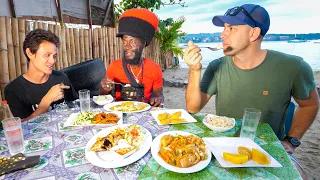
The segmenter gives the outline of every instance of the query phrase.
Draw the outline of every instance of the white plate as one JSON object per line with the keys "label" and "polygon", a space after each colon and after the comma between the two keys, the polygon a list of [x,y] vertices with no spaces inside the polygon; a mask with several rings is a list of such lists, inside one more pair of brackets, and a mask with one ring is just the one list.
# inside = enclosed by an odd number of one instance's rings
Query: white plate
{"label": "white plate", "polygon": [[101,95],[101,96],[105,96],[108,98],[105,100],[97,100],[97,99],[99,96],[93,96],[93,101],[98,105],[102,106],[106,104],[110,103],[115,99],[110,95]]}
{"label": "white plate", "polygon": [[[105,126],[103,127],[108,126],[112,126],[117,124],[96,124],[80,125],[73,125],[72,122],[76,120],[78,115],[81,113],[79,112],[77,113],[73,113],[69,116],[67,120],[64,124],[64,127],[71,126]],[[117,123],[118,124],[123,124],[123,114],[121,112],[117,112],[113,111],[114,112],[104,112],[107,113],[112,113],[117,114],[120,119]],[[98,114],[99,112],[95,113],[93,114]]]}
{"label": "white plate", "polygon": [[203,124],[209,128],[210,129],[216,132],[223,132],[227,131],[231,129],[235,126],[235,119],[233,118],[229,118],[232,122],[233,126],[232,124],[232,127],[222,127],[214,126],[208,123],[208,119],[210,118],[219,117],[219,116],[211,114],[209,114],[205,116],[203,120]]}
{"label": "white plate", "polygon": [[[167,109],[169,110],[164,110],[150,111],[150,113],[151,113],[153,117],[159,125],[163,125],[165,124],[161,124],[159,118],[158,120],[158,115],[161,113],[166,113],[164,112],[172,114],[175,112],[181,111],[181,115],[180,118],[182,118],[186,120],[186,122],[176,123],[169,123],[171,124],[175,124],[188,123],[197,122],[197,120],[192,117],[188,112],[183,109]],[[165,125],[167,125],[166,123]]]}
{"label": "white plate", "polygon": [[[208,147],[222,167],[232,168],[235,167],[281,167],[283,166],[270,155],[257,144],[252,140],[248,138],[230,137],[211,137],[209,138],[203,138],[203,139],[206,143]],[[233,153],[234,154],[238,154],[237,147],[242,146],[246,147],[250,149],[255,148],[267,155],[270,160],[271,164],[265,165],[259,164],[251,160],[244,164],[234,164],[230,162],[224,160],[223,156],[223,152]]]}
{"label": "white plate", "polygon": [[134,104],[135,105],[139,103],[141,103],[147,105],[146,108],[142,109],[143,110],[133,111],[127,112],[123,111],[119,111],[119,112],[128,113],[134,113],[146,111],[150,109],[152,107],[148,104],[143,102],[133,101],[117,101],[119,102],[115,102],[104,105],[103,108],[108,111],[117,111],[115,110],[111,110],[111,107],[118,105],[120,105],[124,102],[133,102]]}
{"label": "white plate", "polygon": [[211,154],[210,150],[207,148],[207,154],[208,156],[206,160],[201,161],[193,166],[186,168],[181,168],[173,166],[164,161],[158,154],[158,153],[160,149],[160,141],[163,136],[169,134],[174,136],[179,135],[187,136],[192,134],[187,132],[181,131],[167,131],[169,132],[165,132],[159,135],[153,140],[151,148],[151,152],[154,159],[163,167],[171,171],[179,173],[192,173],[197,172],[203,169],[210,163],[212,155]]}
{"label": "white plate", "polygon": [[130,125],[132,124],[121,124],[123,125],[119,125],[107,128],[102,130],[92,137],[88,142],[85,148],[85,152],[86,158],[89,162],[96,166],[104,168],[116,168],[125,166],[133,163],[143,157],[149,150],[152,142],[152,138],[151,134],[148,130],[141,126],[140,127],[144,134],[145,142],[137,149],[138,150],[128,157],[124,158],[114,152],[108,152],[108,151],[100,153],[89,151],[92,146],[96,141],[97,137],[104,137],[111,133],[112,130],[118,127],[122,128]]}

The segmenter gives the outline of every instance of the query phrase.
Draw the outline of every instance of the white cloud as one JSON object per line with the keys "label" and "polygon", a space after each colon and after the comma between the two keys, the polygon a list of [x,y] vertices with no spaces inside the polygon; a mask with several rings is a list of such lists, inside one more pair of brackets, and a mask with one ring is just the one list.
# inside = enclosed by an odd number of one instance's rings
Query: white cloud
{"label": "white cloud", "polygon": [[[311,0],[266,0],[262,1],[256,0],[248,0],[244,1],[236,0],[218,0],[214,1],[204,0],[185,0],[187,7],[182,7],[178,5],[168,6],[163,7],[155,12],[161,19],[165,19],[171,17],[175,19],[179,18],[181,16],[186,16],[186,21],[182,28],[183,31],[189,33],[206,33],[221,32],[223,28],[215,27],[211,22],[211,20],[214,15],[219,15],[224,14],[227,9],[245,3],[254,3],[261,4],[269,13],[271,20],[271,25],[268,33],[320,33],[319,19],[320,20],[319,6],[313,4],[317,1]],[[122,0],[115,0],[116,4]]]}

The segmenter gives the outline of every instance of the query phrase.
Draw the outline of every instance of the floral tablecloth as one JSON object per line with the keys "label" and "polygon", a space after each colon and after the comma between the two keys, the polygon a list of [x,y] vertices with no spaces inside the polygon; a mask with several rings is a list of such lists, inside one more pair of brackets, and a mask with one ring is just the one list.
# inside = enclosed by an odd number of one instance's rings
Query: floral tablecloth
{"label": "floral tablecloth", "polygon": [[[64,112],[57,112],[53,111],[23,123],[23,129],[26,146],[25,154],[28,156],[37,155],[41,155],[41,161],[39,165],[33,168],[19,171],[0,177],[0,179],[41,179],[45,180],[62,179],[97,179],[95,180],[104,179],[110,180],[117,179],[125,179],[125,180],[138,179],[219,179],[301,179],[298,172],[293,165],[281,144],[268,124],[263,124],[259,125],[257,135],[256,142],[278,161],[282,164],[283,168],[222,168],[213,156],[210,164],[203,170],[199,172],[191,174],[181,174],[168,171],[159,165],[151,156],[150,150],[142,159],[130,165],[121,168],[111,169],[106,169],[97,167],[89,163],[85,157],[84,148],[89,139],[101,129],[95,127],[73,128],[68,127],[64,129],[63,124],[71,113],[80,110],[77,108]],[[181,130],[196,134],[201,137],[232,136],[239,129],[241,125],[240,121],[237,121],[236,127],[231,130],[224,133],[215,133],[203,125],[201,122],[204,116],[203,114],[192,115],[199,121],[197,123],[187,124],[159,126],[148,111],[141,113],[136,113],[124,114],[124,123],[137,124],[143,126],[149,130],[154,137],[169,130]],[[0,133],[0,144],[5,146],[6,142],[2,133]],[[0,156],[10,156],[7,151],[1,152]]]}

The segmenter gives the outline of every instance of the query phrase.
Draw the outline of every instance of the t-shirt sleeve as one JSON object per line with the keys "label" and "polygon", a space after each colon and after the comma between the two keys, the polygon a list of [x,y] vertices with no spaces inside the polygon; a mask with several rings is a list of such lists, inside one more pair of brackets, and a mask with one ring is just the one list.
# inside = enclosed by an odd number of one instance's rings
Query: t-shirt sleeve
{"label": "t-shirt sleeve", "polygon": [[5,96],[5,100],[6,99],[11,111],[15,118],[16,117],[25,118],[29,116],[29,115],[33,113],[29,111],[29,109],[28,104],[27,106],[21,98],[23,98],[14,92],[19,92],[19,90],[16,90],[5,88],[4,92]]}
{"label": "t-shirt sleeve", "polygon": [[216,72],[219,66],[221,61],[219,59],[211,62],[206,69],[203,75],[200,85],[201,92],[205,93],[211,96],[217,93],[216,73]]}
{"label": "t-shirt sleeve", "polygon": [[156,69],[154,82],[153,87],[154,90],[158,89],[163,87],[163,76],[162,71],[160,67],[160,66],[157,65],[155,69]]}
{"label": "t-shirt sleeve", "polygon": [[108,67],[106,72],[106,76],[110,79],[114,81],[115,77],[115,74],[117,71],[118,70],[114,64],[114,62],[111,62]]}
{"label": "t-shirt sleeve", "polygon": [[300,65],[300,69],[294,80],[293,89],[293,97],[299,100],[304,100],[308,98],[311,91],[315,90],[316,87],[314,77],[313,72],[309,64],[303,60],[302,60]]}

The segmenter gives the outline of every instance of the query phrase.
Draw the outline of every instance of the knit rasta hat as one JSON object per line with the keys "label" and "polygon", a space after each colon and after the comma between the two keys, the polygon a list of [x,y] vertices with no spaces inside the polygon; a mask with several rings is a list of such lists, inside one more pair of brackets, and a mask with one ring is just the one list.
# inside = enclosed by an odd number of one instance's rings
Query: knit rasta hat
{"label": "knit rasta hat", "polygon": [[147,9],[143,8],[135,8],[127,10],[119,17],[119,27],[118,25],[119,33],[115,36],[120,37],[124,35],[129,35],[131,36],[140,38],[146,41],[146,46],[148,46],[152,40],[156,30],[158,30],[158,19],[156,15],[152,12]]}

